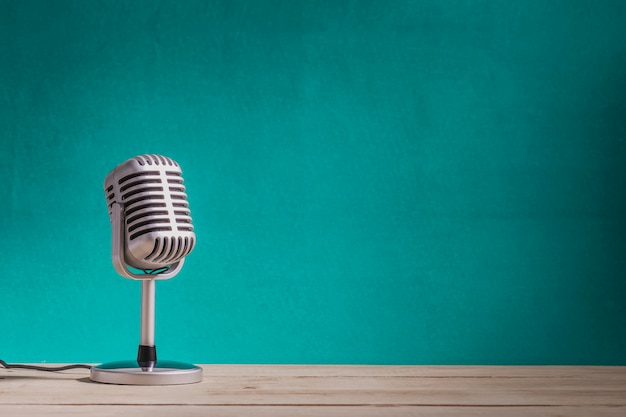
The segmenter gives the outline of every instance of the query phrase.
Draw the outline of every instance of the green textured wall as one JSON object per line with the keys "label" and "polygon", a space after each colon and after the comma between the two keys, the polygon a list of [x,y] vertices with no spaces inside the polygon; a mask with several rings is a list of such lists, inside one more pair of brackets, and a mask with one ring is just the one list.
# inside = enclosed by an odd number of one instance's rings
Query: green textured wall
{"label": "green textured wall", "polygon": [[1,198],[0,358],[8,361],[101,362],[134,357],[138,340],[139,284],[116,276],[110,261],[110,228],[102,187],[105,175],[117,164],[139,153],[161,153],[176,159],[183,168],[199,244],[178,278],[157,284],[157,341],[160,357],[204,363],[626,364],[626,1],[209,1],[0,1],[0,194]]}

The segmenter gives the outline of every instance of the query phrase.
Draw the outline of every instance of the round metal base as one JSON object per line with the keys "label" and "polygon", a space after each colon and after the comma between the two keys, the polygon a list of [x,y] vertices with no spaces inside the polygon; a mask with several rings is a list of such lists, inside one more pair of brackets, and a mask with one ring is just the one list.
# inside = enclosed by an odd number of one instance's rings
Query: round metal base
{"label": "round metal base", "polygon": [[150,370],[144,370],[140,368],[136,361],[127,360],[102,364],[91,368],[90,375],[91,380],[97,382],[110,384],[129,385],[167,385],[190,384],[202,381],[202,368],[195,365],[172,361],[158,361],[156,366]]}

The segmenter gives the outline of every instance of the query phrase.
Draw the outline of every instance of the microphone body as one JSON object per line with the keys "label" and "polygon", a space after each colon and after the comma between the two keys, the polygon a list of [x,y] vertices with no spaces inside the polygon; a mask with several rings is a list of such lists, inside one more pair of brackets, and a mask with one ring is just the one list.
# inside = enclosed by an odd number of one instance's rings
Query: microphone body
{"label": "microphone body", "polygon": [[[113,238],[113,262],[116,269],[123,277],[134,279],[168,279],[176,275],[184,263],[184,258],[193,250],[196,240],[180,166],[172,159],[159,155],[150,154],[137,156],[119,165],[108,174],[104,183],[105,194],[112,226]],[[145,271],[154,271],[163,268],[170,268],[167,272],[155,274],[138,274],[129,270],[126,266]]]}

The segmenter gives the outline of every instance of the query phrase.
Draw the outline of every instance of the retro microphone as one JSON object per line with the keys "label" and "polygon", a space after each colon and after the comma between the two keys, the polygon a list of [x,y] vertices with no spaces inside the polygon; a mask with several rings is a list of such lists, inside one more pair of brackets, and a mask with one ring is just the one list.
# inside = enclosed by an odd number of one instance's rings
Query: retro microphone
{"label": "retro microphone", "polygon": [[173,278],[180,272],[186,257],[194,248],[196,240],[180,166],[172,159],[161,155],[149,154],[134,157],[119,165],[108,174],[104,182],[105,195],[112,227],[112,259],[115,270],[123,277],[142,281],[140,340],[137,361],[124,361],[102,364],[91,368],[91,379],[97,382],[134,385],[161,385],[194,383],[202,380],[202,369],[194,365],[178,362],[157,360],[154,338],[155,316],[155,281]]}

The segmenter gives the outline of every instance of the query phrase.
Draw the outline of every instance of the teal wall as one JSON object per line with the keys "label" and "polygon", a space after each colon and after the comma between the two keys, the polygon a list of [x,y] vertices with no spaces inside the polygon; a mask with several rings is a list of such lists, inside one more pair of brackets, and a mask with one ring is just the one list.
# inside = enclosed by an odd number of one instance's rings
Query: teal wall
{"label": "teal wall", "polygon": [[157,284],[157,341],[160,357],[206,363],[557,364],[626,364],[626,1],[335,1],[0,1],[0,193],[1,197],[0,358],[8,361],[101,362],[134,357],[138,341],[139,283],[119,278],[110,263],[110,227],[102,187],[105,175],[117,164],[139,153],[161,153],[176,159],[183,168],[199,244],[176,279]]}

